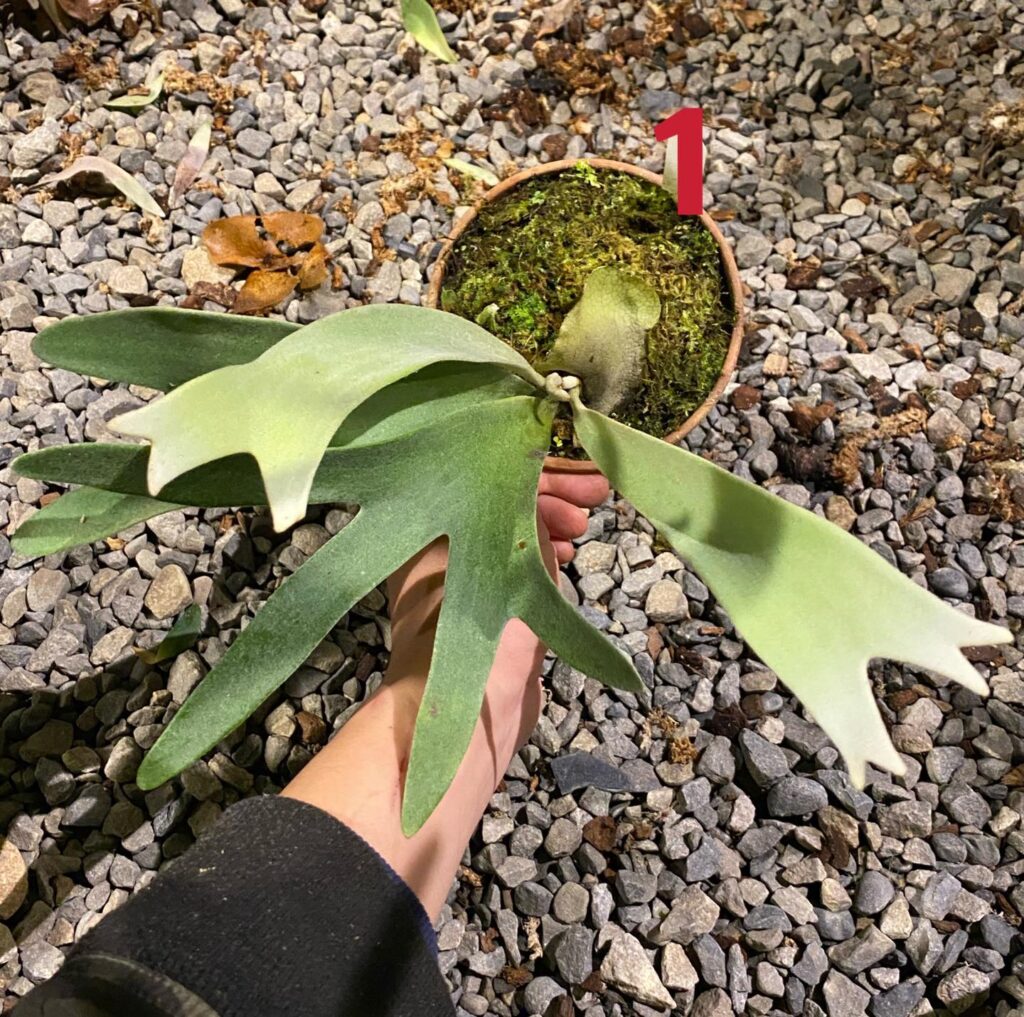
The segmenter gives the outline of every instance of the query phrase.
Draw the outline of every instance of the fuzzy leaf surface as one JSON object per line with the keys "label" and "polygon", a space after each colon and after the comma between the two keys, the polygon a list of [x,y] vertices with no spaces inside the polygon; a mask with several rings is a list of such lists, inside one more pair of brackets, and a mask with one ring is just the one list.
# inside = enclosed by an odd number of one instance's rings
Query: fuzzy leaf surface
{"label": "fuzzy leaf surface", "polygon": [[136,776],[139,787],[147,790],[159,786],[204,754],[253,712],[274,690],[284,683],[341,618],[355,604],[429,540],[429,535],[411,523],[396,533],[387,511],[363,509],[350,524],[333,537],[278,588],[210,673],[191,694],[144,759]]}
{"label": "fuzzy leaf surface", "polygon": [[647,352],[646,332],[657,324],[661,315],[661,301],[654,289],[640,279],[610,266],[595,269],[587,278],[581,298],[565,317],[554,345],[544,361],[542,369],[563,371],[576,375],[582,380],[589,404],[601,413],[609,413],[626,403],[636,391],[643,378]]}
{"label": "fuzzy leaf surface", "polygon": [[70,316],[44,329],[32,343],[34,353],[45,362],[85,375],[167,391],[196,377],[223,367],[248,363],[299,328],[283,321],[243,318],[229,314],[164,307],[154,307],[112,311],[82,316]]}
{"label": "fuzzy leaf surface", "polygon": [[146,188],[133,176],[115,164],[101,157],[93,156],[81,156],[69,167],[61,171],[45,176],[32,188],[49,187],[78,179],[83,180],[87,187],[92,181],[99,180],[106,186],[114,188],[144,211],[158,218],[164,218],[165,214],[160,206]]}
{"label": "fuzzy leaf surface", "polygon": [[403,23],[405,28],[423,48],[444,62],[452,63],[457,62],[457,57],[450,47],[441,29],[436,15],[428,0],[401,0],[400,10]]}
{"label": "fuzzy leaf surface", "polygon": [[[181,709],[144,761],[137,777],[141,788],[153,787],[179,772],[229,733],[296,669],[350,607],[415,553],[440,536],[449,538],[450,558],[433,659],[417,724],[403,802],[403,825],[408,834],[421,827],[449,786],[476,726],[489,670],[506,622],[519,617],[568,663],[618,688],[638,691],[643,687],[630,661],[566,602],[544,567],[536,523],[536,489],[550,435],[553,405],[532,395],[482,399],[437,423],[377,444],[328,451],[318,472],[315,487],[326,500],[358,503],[360,509],[353,522],[315,553],[275,592]],[[249,459],[239,456],[195,471],[171,484],[176,496],[196,494],[219,504],[250,502],[261,482]],[[121,472],[134,486],[143,481],[144,459]],[[137,456],[147,450],[105,445],[104,455]],[[474,454],[452,454],[452,434]],[[480,595],[481,576],[487,576],[487,597]]]}
{"label": "fuzzy leaf surface", "polygon": [[39,557],[91,543],[126,529],[135,524],[181,506],[142,495],[123,494],[87,486],[63,494],[20,524],[13,538],[13,546],[17,553],[29,558]]}
{"label": "fuzzy leaf surface", "polygon": [[353,409],[380,389],[431,364],[448,361],[497,364],[536,384],[540,379],[522,356],[476,325],[445,312],[401,305],[369,305],[334,314],[285,337],[254,361],[201,375],[153,403],[118,417],[110,423],[111,429],[152,442],[147,477],[149,493],[154,497],[173,479],[200,465],[235,454],[248,453],[258,462],[276,530],[283,530],[303,517],[318,464],[337,429]]}
{"label": "fuzzy leaf surface", "polygon": [[581,406],[576,400],[575,427],[586,450],[617,489],[656,526],[705,581],[751,647],[793,691],[844,756],[854,784],[864,786],[868,761],[900,775],[906,767],[890,740],[871,691],[865,669],[872,658],[889,658],[940,673],[979,694],[986,695],[987,685],[958,648],[1012,641],[1009,631],[960,613],[908,579],[863,543],[827,521],[753,485],[684,450],[635,431]]}
{"label": "fuzzy leaf surface", "polygon": [[[483,402],[532,392],[530,386],[490,365],[437,365],[388,387],[357,407],[336,434],[317,471],[310,494],[310,504],[331,503],[345,498],[337,494],[336,472],[345,461],[337,445],[347,450],[383,444],[428,426],[438,426],[452,417]],[[20,456],[13,465],[19,475],[52,483],[81,484],[127,497],[146,496],[149,447],[114,443],[86,443],[50,447]],[[202,507],[264,505],[268,503],[258,469],[250,456],[236,455],[192,470],[171,482],[164,491],[167,502],[144,498],[157,514],[185,504]],[[22,524],[19,534],[34,520],[54,510],[49,506]]]}

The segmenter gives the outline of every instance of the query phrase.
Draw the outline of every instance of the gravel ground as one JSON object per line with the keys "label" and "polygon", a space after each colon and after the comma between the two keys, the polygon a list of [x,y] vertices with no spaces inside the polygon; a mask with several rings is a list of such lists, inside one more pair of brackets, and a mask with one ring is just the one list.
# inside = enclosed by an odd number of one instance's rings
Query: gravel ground
{"label": "gravel ground", "polygon": [[[1019,631],[1024,612],[1024,317],[1024,11],[1016,0],[749,0],[653,6],[596,2],[536,47],[527,7],[448,0],[442,19],[463,60],[448,68],[408,46],[391,3],[270,4],[176,0],[157,27],[126,6],[88,36],[97,48],[54,62],[70,46],[11,34],[0,50],[0,262],[0,522],[8,536],[50,493],[7,467],[20,450],[108,436],[103,421],[146,396],[38,364],[28,347],[36,331],[64,315],[182,298],[196,280],[219,278],[193,251],[205,224],[226,215],[287,207],[320,212],[345,283],[289,302],[283,315],[304,322],[368,299],[419,302],[436,245],[475,186],[439,165],[448,151],[502,173],[557,157],[608,154],[660,169],[651,123],[687,96],[708,111],[708,204],[734,242],[750,297],[748,341],[735,386],[689,442],[722,465],[834,520],[940,596]],[[870,769],[866,793],[853,790],[831,745],[737,637],[709,594],[625,502],[597,509],[563,585],[585,613],[631,652],[652,690],[644,704],[550,661],[550,700],[535,734],[496,793],[439,925],[440,960],[461,1015],[772,1014],[893,1017],[934,1013],[1023,1014],[1024,681],[1015,647],[974,655],[994,691],[988,700],[889,663],[872,669],[876,688],[910,772],[898,781]],[[173,784],[144,795],[132,782],[142,752],[270,590],[347,520],[339,509],[313,514],[282,541],[262,514],[174,512],[98,545],[35,562],[18,559],[0,535],[0,824],[0,967],[5,1009],[60,967],[64,949],[184,851],[237,798],[278,789],[379,680],[389,640],[383,595],[365,599],[247,727]],[[150,221],[122,203],[26,190],[74,153],[101,154],[141,177],[163,199],[193,129],[217,105],[208,170],[166,221]],[[150,668],[136,658],[193,598],[207,608],[210,636],[171,664]],[[200,74],[136,117],[103,109],[114,81],[134,86],[163,61]]]}

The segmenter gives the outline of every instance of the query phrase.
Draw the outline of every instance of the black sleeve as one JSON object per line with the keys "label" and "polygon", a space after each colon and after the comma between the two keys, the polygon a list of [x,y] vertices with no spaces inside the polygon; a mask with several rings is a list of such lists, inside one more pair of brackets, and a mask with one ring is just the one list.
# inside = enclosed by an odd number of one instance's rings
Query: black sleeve
{"label": "black sleeve", "polygon": [[104,918],[77,946],[58,975],[29,994],[18,1006],[19,1017],[244,1017],[291,1014],[314,1017],[452,1017],[453,1007],[436,963],[434,935],[425,912],[412,891],[358,835],[317,808],[285,797],[247,799],[229,808],[213,829],[121,908]]}

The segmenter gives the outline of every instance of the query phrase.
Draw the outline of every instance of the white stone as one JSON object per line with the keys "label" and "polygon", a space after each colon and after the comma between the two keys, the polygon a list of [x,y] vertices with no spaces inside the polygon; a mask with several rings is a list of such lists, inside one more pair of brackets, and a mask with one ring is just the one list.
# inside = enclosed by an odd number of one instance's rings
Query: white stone
{"label": "white stone", "polygon": [[969,294],[976,280],[976,276],[973,270],[946,265],[937,265],[932,268],[935,283],[934,290],[940,301],[953,306],[961,305]]}
{"label": "white stone", "polygon": [[149,291],[149,285],[145,275],[141,269],[136,266],[124,265],[116,268],[111,272],[107,282],[109,289],[114,293],[121,296],[137,296],[146,295]]}
{"label": "white stone", "polygon": [[661,961],[661,980],[668,989],[689,991],[695,988],[700,978],[681,945],[670,942],[663,950]]}
{"label": "white stone", "polygon": [[988,348],[982,348],[979,354],[979,360],[982,368],[994,374],[1006,377],[1011,377],[1017,374],[1020,369],[1020,361],[997,350]]}
{"label": "white stone", "polygon": [[601,975],[606,983],[620,990],[632,999],[649,1006],[667,1009],[674,1007],[674,999],[659,978],[642,945],[631,935],[621,934],[612,944],[601,966]]}
{"label": "white stone", "polygon": [[886,384],[893,379],[892,369],[878,353],[868,353],[866,354],[847,354],[845,359],[848,365],[862,378],[867,381],[876,380]]}
{"label": "white stone", "polygon": [[204,246],[200,245],[187,251],[183,257],[181,269],[181,276],[189,290],[193,289],[197,283],[202,282],[216,284],[227,284],[236,276],[234,270],[228,267],[216,265],[211,259],[208,252]]}
{"label": "white stone", "polygon": [[823,332],[825,327],[822,321],[811,309],[800,304],[795,304],[789,310],[789,317],[794,327],[798,330],[816,334]]}
{"label": "white stone", "polygon": [[999,303],[997,294],[993,293],[980,293],[974,302],[974,307],[982,317],[988,321],[995,321],[999,315]]}

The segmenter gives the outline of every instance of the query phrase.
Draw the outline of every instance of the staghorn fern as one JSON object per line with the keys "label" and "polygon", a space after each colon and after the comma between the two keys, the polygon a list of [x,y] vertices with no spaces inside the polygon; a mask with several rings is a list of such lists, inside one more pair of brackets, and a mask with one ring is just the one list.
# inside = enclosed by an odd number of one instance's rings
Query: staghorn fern
{"label": "staghorn fern", "polygon": [[[505,622],[516,616],[569,664],[621,690],[644,690],[633,664],[564,600],[543,566],[536,525],[535,494],[557,406],[568,402],[581,443],[615,487],[649,518],[710,587],[750,645],[795,693],[845,756],[854,783],[863,786],[868,761],[900,774],[906,768],[888,738],[865,672],[870,658],[884,656],[936,671],[983,695],[987,685],[958,648],[1011,640],[1010,632],[963,614],[926,592],[840,528],[734,476],[693,454],[632,430],[584,405],[607,397],[572,378],[545,377],[481,327],[440,311],[394,305],[374,305],[344,311],[307,326],[163,308],[119,311],[59,322],[36,339],[36,353],[52,364],[169,393],[111,423],[115,430],[149,439],[150,445],[96,444],[54,447],[22,456],[15,465],[22,476],[79,486],[23,523],[14,540],[19,553],[36,557],[64,550],[179,506],[269,505],[278,529],[299,521],[309,503],[358,503],[355,519],[314,554],[274,593],[172,720],[139,768],[138,784],[148,790],[171,778],[225,737],[281,685],[354,604],[415,553],[442,534],[449,538],[450,558],[432,663],[416,728],[403,801],[403,829],[410,835],[427,819],[451,782],[477,721],[487,676]],[[635,328],[649,328],[649,301],[632,300]]]}

